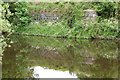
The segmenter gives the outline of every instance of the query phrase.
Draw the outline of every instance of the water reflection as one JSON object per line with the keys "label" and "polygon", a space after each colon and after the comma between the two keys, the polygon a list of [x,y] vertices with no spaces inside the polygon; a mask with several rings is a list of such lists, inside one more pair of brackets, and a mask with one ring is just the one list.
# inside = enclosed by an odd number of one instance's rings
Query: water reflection
{"label": "water reflection", "polygon": [[5,40],[4,36],[0,36],[0,80],[2,77],[2,58],[4,50],[7,45],[5,41],[3,40]]}
{"label": "water reflection", "polygon": [[118,66],[119,68],[118,61],[118,42],[108,41],[99,41],[79,40],[60,39],[46,38],[34,37],[16,36],[11,36],[11,41],[14,43],[8,43],[12,46],[11,47],[7,47],[4,52],[3,59],[3,63],[2,68],[3,66],[2,77],[5,78],[31,78],[46,77],[46,78],[53,77],[51,78],[57,77],[62,78],[66,77],[73,78],[118,78]]}
{"label": "water reflection", "polygon": [[76,74],[72,73],[70,75],[69,71],[61,71],[52,69],[48,69],[44,67],[36,66],[35,67],[31,67],[30,69],[32,72],[33,77],[36,78],[77,78]]}

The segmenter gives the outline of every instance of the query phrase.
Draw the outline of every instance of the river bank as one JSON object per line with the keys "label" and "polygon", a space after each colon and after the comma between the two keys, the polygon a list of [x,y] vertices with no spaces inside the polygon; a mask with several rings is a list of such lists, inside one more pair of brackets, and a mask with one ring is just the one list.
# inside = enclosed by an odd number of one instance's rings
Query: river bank
{"label": "river bank", "polygon": [[34,34],[26,34],[16,33],[12,34],[15,35],[26,36],[30,36],[41,37],[54,38],[68,39],[74,39],[87,40],[103,40],[116,41],[116,42],[120,41],[120,38],[78,38],[74,37],[60,36],[54,36],[50,35],[52,36],[46,35],[38,34],[40,35]]}
{"label": "river bank", "polygon": [[[80,23],[82,22],[76,22],[74,23],[74,27],[72,28],[68,27],[65,21],[58,23],[53,23],[49,24],[51,23],[40,24],[34,23],[36,24],[30,24],[26,26],[16,27],[14,27],[14,34],[22,35],[33,36],[49,37],[60,38],[70,38],[77,39],[75,38],[80,39],[92,39],[107,40],[120,40],[119,37],[119,32],[117,23],[113,24],[111,24],[104,20],[100,21],[102,22],[92,23],[88,25],[90,26],[86,26],[83,24]],[[110,19],[109,20],[110,22]]]}

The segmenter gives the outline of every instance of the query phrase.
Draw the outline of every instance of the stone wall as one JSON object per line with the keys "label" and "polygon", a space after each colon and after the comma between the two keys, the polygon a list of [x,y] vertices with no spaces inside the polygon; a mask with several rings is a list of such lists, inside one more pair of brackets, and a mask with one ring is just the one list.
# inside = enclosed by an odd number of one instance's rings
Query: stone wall
{"label": "stone wall", "polygon": [[[55,11],[55,12],[54,11],[52,12],[53,11],[37,12],[36,14],[35,12],[32,12],[31,15],[33,19],[33,21],[32,21],[34,23],[34,22],[43,23],[43,22],[48,22],[49,23],[49,22],[59,22],[62,19],[60,18],[60,11]],[[92,9],[87,9],[87,10],[84,10],[85,12],[84,16],[83,16],[83,23],[87,21],[87,23],[89,23],[89,21],[96,21],[97,20],[97,17],[98,15],[97,15],[97,12],[95,10],[92,10]],[[61,18],[67,18],[70,17],[69,14],[68,15],[61,15],[64,16],[64,17]],[[71,14],[71,16],[73,15]],[[65,17],[66,16],[66,17]]]}
{"label": "stone wall", "polygon": [[98,15],[96,11],[91,9],[84,10],[85,12],[85,14],[82,20],[82,22],[86,27],[87,25],[87,27],[91,25],[92,23],[97,22],[97,17]]}
{"label": "stone wall", "polygon": [[38,13],[37,14],[35,13],[31,14],[31,15],[33,19],[32,23],[33,22],[37,22],[41,23],[46,22],[58,22],[59,20],[59,15],[57,13],[45,12],[42,12]]}
{"label": "stone wall", "polygon": [[98,16],[96,11],[91,9],[84,10],[85,12],[85,14],[84,19],[87,20],[92,20],[93,21],[97,19],[96,17]]}

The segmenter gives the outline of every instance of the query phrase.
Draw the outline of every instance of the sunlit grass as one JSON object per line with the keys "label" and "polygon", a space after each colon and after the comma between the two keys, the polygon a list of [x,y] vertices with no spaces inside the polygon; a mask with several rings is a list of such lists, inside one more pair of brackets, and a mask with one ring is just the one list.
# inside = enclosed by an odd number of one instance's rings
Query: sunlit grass
{"label": "sunlit grass", "polygon": [[22,27],[20,27],[16,29],[16,33],[28,34],[41,35],[46,35],[51,36],[49,35],[54,36],[64,36],[67,32],[67,28],[65,28],[65,26],[60,24],[56,25],[49,25],[35,24],[30,24],[30,25]]}

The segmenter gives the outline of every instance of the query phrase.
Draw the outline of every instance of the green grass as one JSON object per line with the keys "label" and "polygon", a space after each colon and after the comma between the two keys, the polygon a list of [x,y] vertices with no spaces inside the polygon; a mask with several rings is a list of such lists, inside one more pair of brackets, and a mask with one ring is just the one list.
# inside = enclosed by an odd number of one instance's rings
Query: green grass
{"label": "green grass", "polygon": [[[55,8],[60,6],[56,4],[46,3],[39,3],[39,5],[35,6],[37,5],[31,5],[30,3],[29,8],[31,10],[45,10],[45,9],[49,10],[53,9],[51,10],[55,9],[57,9]],[[54,7],[53,8],[53,6],[54,6]]]}
{"label": "green grass", "polygon": [[119,38],[118,29],[118,24],[116,19],[116,21],[113,19],[107,19],[106,21],[106,19],[99,22],[95,22],[91,23],[90,22],[88,26],[86,26],[79,21],[76,21],[73,28],[69,28],[67,24],[66,25],[66,21],[63,21],[59,23],[53,23],[55,24],[51,23],[37,24],[36,23],[27,25],[28,26],[22,26],[14,28],[16,34],[17,33],[23,34],[34,35],[38,35],[53,36],[57,36],[55,37],[60,36],[74,37],[79,38],[111,38],[109,39],[114,38]]}
{"label": "green grass", "polygon": [[40,35],[54,36],[64,36],[67,32],[67,28],[63,25],[62,24],[50,25],[36,24],[30,24],[30,25],[22,27],[22,26],[18,28],[15,29],[15,33],[29,34]]}
{"label": "green grass", "polygon": [[[41,10],[55,10],[59,11],[60,10],[64,10],[68,9],[72,6],[69,2],[63,3],[65,2],[54,3],[56,2],[51,3],[47,2],[49,3],[45,2],[39,2],[41,3],[36,4],[38,3],[30,4],[29,5],[29,9],[32,10],[40,11]],[[81,4],[77,4],[77,3],[75,4],[81,6]]]}

